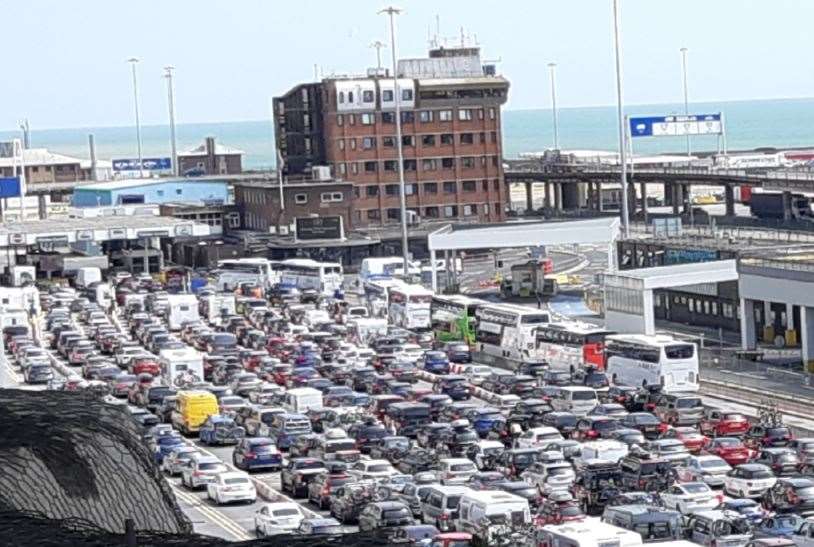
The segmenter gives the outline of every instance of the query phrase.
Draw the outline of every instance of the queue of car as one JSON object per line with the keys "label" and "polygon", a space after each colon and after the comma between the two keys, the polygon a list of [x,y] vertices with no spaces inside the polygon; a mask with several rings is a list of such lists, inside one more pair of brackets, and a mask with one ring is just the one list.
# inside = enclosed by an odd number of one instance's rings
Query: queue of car
{"label": "queue of car", "polygon": [[[566,372],[538,365],[517,374],[474,363],[461,342],[434,344],[426,337],[394,326],[366,340],[353,339],[331,302],[304,303],[235,295],[237,312],[224,311],[213,320],[195,319],[172,331],[165,318],[172,296],[150,278],[117,277],[117,310],[104,309],[88,296],[68,288],[55,288],[43,296],[48,344],[75,372],[56,384],[49,356],[25,329],[4,329],[6,349],[23,371],[43,369],[24,376],[60,389],[94,388],[121,402],[141,430],[162,471],[190,489],[203,489],[215,504],[254,502],[259,495],[251,473],[279,473],[282,492],[297,501],[265,503],[254,516],[257,535],[342,533],[344,524],[386,534],[393,543],[461,546],[492,541],[508,527],[534,526],[540,543],[563,533],[568,522],[596,528],[600,523],[637,532],[641,542],[687,539],[699,544],[737,546],[765,537],[805,536],[806,517],[814,515],[814,439],[796,439],[779,420],[754,424],[738,413],[707,407],[695,393],[662,393],[650,387],[613,386],[597,368]],[[231,466],[185,442],[192,435],[205,446],[233,446]],[[767,526],[779,517],[796,520],[796,526]],[[200,303],[217,292],[206,286],[198,294]],[[331,515],[315,518],[304,502]],[[467,363],[454,374],[449,362]]]}

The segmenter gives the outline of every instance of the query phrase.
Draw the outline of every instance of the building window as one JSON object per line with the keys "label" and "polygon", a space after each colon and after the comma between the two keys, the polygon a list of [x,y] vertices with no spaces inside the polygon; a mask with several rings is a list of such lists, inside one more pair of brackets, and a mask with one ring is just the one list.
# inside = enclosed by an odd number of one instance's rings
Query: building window
{"label": "building window", "polygon": [[485,167],[487,163],[487,157],[485,156],[481,156],[480,159],[480,163],[482,167]]}
{"label": "building window", "polygon": [[464,216],[472,216],[477,214],[477,210],[475,205],[464,205],[463,208],[463,212]]}
{"label": "building window", "polygon": [[351,91],[349,92],[348,93],[348,101],[349,103],[353,103],[354,101],[353,92]]}
{"label": "building window", "polygon": [[412,135],[403,135],[402,138],[402,146],[406,147],[410,147],[414,146],[414,136]]}
{"label": "building window", "polygon": [[364,90],[362,93],[363,102],[367,103],[371,103],[374,102],[374,92],[371,90]]}
{"label": "building window", "polygon": [[176,191],[176,195],[182,195],[183,191],[183,189],[181,188],[177,188]]}
{"label": "building window", "polygon": [[495,215],[499,215],[500,213],[500,207],[501,207],[500,203],[494,203],[493,206]]}
{"label": "building window", "polygon": [[461,165],[463,169],[471,169],[475,167],[475,158],[473,157],[465,157],[461,158]]}
{"label": "building window", "polygon": [[338,139],[338,147],[340,150],[344,150],[345,148],[345,143],[344,139]]}
{"label": "building window", "polygon": [[342,114],[337,114],[336,119],[337,126],[342,126],[344,121],[344,118]]}
{"label": "building window", "polygon": [[479,135],[479,143],[481,144],[485,144],[486,142],[486,133],[484,132],[480,132]]}
{"label": "building window", "polygon": [[394,221],[399,221],[400,219],[400,209],[396,208],[388,208],[387,211],[387,220]]}
{"label": "building window", "polygon": [[364,171],[367,173],[372,173],[377,171],[377,162],[373,161],[368,161],[364,162]]}
{"label": "building window", "polygon": [[376,147],[376,141],[375,137],[364,137],[362,140],[362,144],[364,149],[372,149]]}
{"label": "building window", "polygon": [[413,90],[411,89],[402,89],[401,92],[402,97],[402,101],[412,101],[413,99]]}
{"label": "building window", "polygon": [[437,169],[437,159],[427,158],[429,159],[422,159],[422,171],[433,171]]}
{"label": "building window", "polygon": [[358,163],[356,162],[352,162],[351,165],[351,173],[354,175],[358,174]]}
{"label": "building window", "polygon": [[471,193],[476,191],[476,181],[464,181],[462,184],[462,188],[463,192]]}
{"label": "building window", "polygon": [[457,206],[453,205],[449,206],[444,206],[444,216],[448,218],[457,217],[458,215],[458,210]]}
{"label": "building window", "polygon": [[404,160],[403,167],[404,165],[404,171],[416,171],[417,167],[417,160],[413,159],[406,159],[408,160]]}
{"label": "building window", "polygon": [[346,175],[347,171],[347,168],[345,163],[339,163],[338,166],[340,175]]}
{"label": "building window", "polygon": [[459,121],[471,121],[473,118],[471,109],[459,109],[458,112],[458,117]]}
{"label": "building window", "polygon": [[355,116],[354,114],[350,114],[349,113],[348,118],[349,125],[355,125]]}
{"label": "building window", "polygon": [[495,108],[491,107],[493,108],[489,108],[489,118],[490,120],[494,120],[496,116],[496,112]]}
{"label": "building window", "polygon": [[433,121],[433,112],[428,110],[424,110],[419,112],[419,121],[423,123],[428,123]]}
{"label": "building window", "polygon": [[338,94],[338,101],[341,105],[342,104],[345,102],[345,95],[343,91],[340,91]]}
{"label": "building window", "polygon": [[410,123],[414,122],[414,113],[411,111],[402,111],[401,114],[401,119],[402,123]]}
{"label": "building window", "polygon": [[431,182],[433,183],[424,183],[423,186],[423,190],[425,194],[437,194],[438,190],[438,188],[437,183]]}
{"label": "building window", "polygon": [[370,113],[362,113],[364,114],[360,114],[360,123],[363,125],[371,125],[375,123],[374,114]]}
{"label": "building window", "polygon": [[483,214],[485,215],[489,215],[489,205],[486,203],[484,203],[483,206]]}
{"label": "building window", "polygon": [[343,194],[340,192],[324,192],[320,194],[320,199],[322,203],[328,203],[343,202]]}
{"label": "building window", "polygon": [[377,209],[372,209],[367,211],[367,216],[368,220],[380,220],[381,216],[380,215],[380,211]]}
{"label": "building window", "polygon": [[438,115],[439,121],[445,122],[452,121],[453,115],[452,110],[439,110]]}
{"label": "building window", "polygon": [[391,124],[395,123],[395,114],[392,112],[382,112],[381,115],[382,123],[385,124]]}
{"label": "building window", "polygon": [[499,179],[494,179],[493,182],[493,190],[497,192],[499,192],[500,188],[500,183]]}
{"label": "building window", "polygon": [[394,94],[393,90],[392,90],[387,89],[382,91],[382,101],[385,102],[393,102],[393,98]]}
{"label": "building window", "polygon": [[416,184],[415,184],[409,183],[411,184],[405,184],[405,195],[407,196],[411,196],[416,194],[417,192],[417,188]]}
{"label": "building window", "polygon": [[360,198],[360,188],[357,186],[356,185],[353,189],[353,197],[357,199]]}
{"label": "building window", "polygon": [[160,197],[164,196],[164,191],[162,190],[157,190],[157,195]]}
{"label": "building window", "polygon": [[435,146],[435,135],[423,135],[422,138],[422,146],[427,147],[431,147]]}
{"label": "building window", "polygon": [[377,197],[379,193],[379,188],[378,186],[368,185],[370,186],[366,186],[366,195],[368,198],[373,197]]}
{"label": "building window", "polygon": [[452,145],[454,142],[454,135],[450,133],[445,133],[440,135],[440,139],[441,145]]}
{"label": "building window", "polygon": [[384,136],[386,137],[382,137],[382,141],[383,147],[390,148],[395,147],[395,138],[391,136]]}
{"label": "building window", "polygon": [[393,172],[397,171],[397,169],[398,165],[397,160],[384,160],[383,165],[384,171]]}
{"label": "building window", "polygon": [[482,191],[484,192],[488,192],[489,187],[488,186],[488,181],[486,180],[482,180],[482,185],[481,183]]}
{"label": "building window", "polygon": [[308,200],[308,195],[305,193],[299,193],[294,195],[294,200],[295,204],[302,205],[307,204]]}
{"label": "building window", "polygon": [[439,218],[439,208],[436,206],[425,207],[425,216],[429,218]]}
{"label": "building window", "polygon": [[491,156],[491,160],[492,166],[498,167],[498,158],[496,155],[492,155],[494,156]]}
{"label": "building window", "polygon": [[389,184],[385,186],[385,194],[388,196],[395,196],[399,194],[399,185],[395,184]]}
{"label": "building window", "polygon": [[455,167],[455,158],[442,158],[441,161],[441,168],[444,169],[454,169]]}
{"label": "building window", "polygon": [[443,189],[445,194],[455,194],[457,190],[457,185],[456,181],[447,181],[443,183]]}
{"label": "building window", "polygon": [[357,143],[355,138],[351,138],[350,140],[349,138],[349,142],[351,150],[355,150],[356,148]]}
{"label": "building window", "polygon": [[461,133],[459,137],[460,144],[467,144],[469,145],[474,144],[474,137],[473,133]]}
{"label": "building window", "polygon": [[477,111],[478,118],[479,120],[483,120],[484,118],[484,113],[483,108],[478,108]]}
{"label": "building window", "polygon": [[491,134],[491,142],[493,143],[497,143],[497,133],[496,131],[492,131]]}

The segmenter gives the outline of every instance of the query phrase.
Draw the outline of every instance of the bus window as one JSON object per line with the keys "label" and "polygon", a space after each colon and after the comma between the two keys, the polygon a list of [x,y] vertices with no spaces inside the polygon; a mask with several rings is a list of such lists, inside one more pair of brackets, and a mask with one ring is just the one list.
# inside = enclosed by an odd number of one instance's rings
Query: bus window
{"label": "bus window", "polygon": [[548,314],[530,314],[522,316],[521,322],[524,324],[543,324],[549,322],[549,318]]}
{"label": "bus window", "polygon": [[414,295],[409,298],[410,303],[431,303],[432,299],[432,295]]}
{"label": "bus window", "polygon": [[691,344],[679,344],[667,346],[664,348],[667,359],[689,359],[693,357],[694,353],[694,346]]}

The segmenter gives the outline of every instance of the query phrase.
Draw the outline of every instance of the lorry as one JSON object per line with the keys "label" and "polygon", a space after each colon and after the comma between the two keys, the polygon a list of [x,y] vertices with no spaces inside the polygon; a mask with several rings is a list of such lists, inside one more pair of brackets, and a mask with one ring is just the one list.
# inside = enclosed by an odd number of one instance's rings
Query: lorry
{"label": "lorry", "polygon": [[511,266],[511,277],[501,285],[501,293],[504,298],[510,296],[526,297],[533,296],[537,294],[548,297],[556,295],[558,287],[556,279],[552,274],[551,259],[546,259],[539,261],[532,260],[525,263]]}
{"label": "lorry", "polygon": [[[784,192],[778,192],[773,193],[767,192],[759,193],[752,191],[749,202],[751,215],[758,218],[769,219],[777,219],[782,220],[786,219],[784,212]],[[795,193],[789,193],[788,202],[789,214],[791,219],[809,219],[812,217],[811,202],[810,198],[801,194]]]}
{"label": "lorry", "polygon": [[200,320],[197,296],[190,294],[172,294],[167,296],[167,300],[168,304],[166,312],[168,325],[170,330],[179,330],[187,323],[193,323]]}
{"label": "lorry", "polygon": [[190,383],[203,381],[204,377],[203,364],[203,357],[198,351],[192,348],[185,348],[183,349],[169,349],[161,350],[159,354],[162,381],[166,385],[176,387],[181,387]]}
{"label": "lorry", "polygon": [[82,267],[77,269],[76,274],[75,283],[78,288],[86,288],[93,283],[102,281],[102,276],[101,269],[97,267]]}

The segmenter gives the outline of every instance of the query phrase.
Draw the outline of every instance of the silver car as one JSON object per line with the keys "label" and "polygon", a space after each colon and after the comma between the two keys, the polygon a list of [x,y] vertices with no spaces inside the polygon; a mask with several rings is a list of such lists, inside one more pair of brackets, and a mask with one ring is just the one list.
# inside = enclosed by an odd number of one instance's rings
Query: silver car
{"label": "silver car", "polygon": [[180,446],[171,450],[163,459],[161,465],[161,470],[166,474],[170,476],[177,476],[181,474],[183,468],[189,464],[191,460],[200,457],[201,453],[198,449],[192,446]]}

